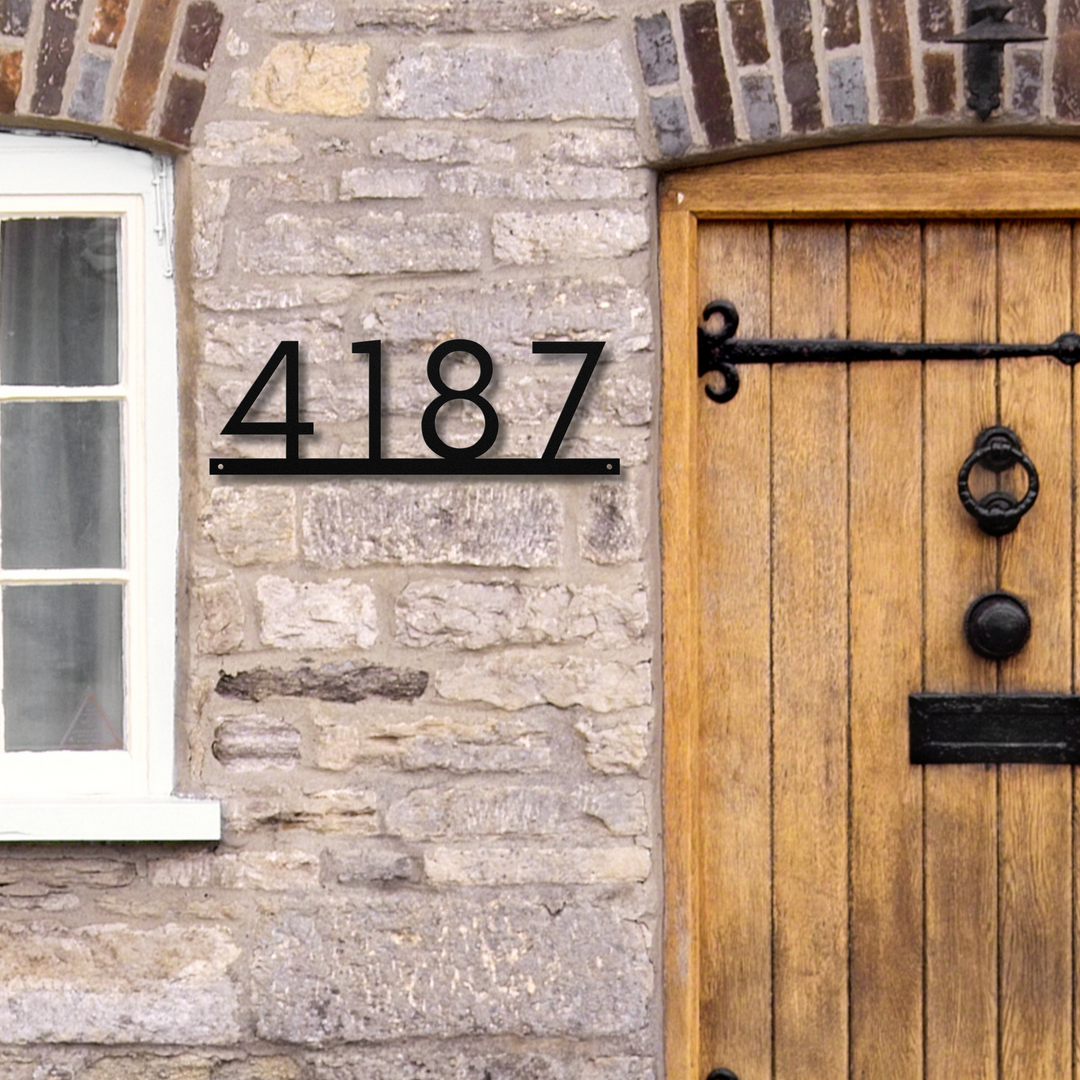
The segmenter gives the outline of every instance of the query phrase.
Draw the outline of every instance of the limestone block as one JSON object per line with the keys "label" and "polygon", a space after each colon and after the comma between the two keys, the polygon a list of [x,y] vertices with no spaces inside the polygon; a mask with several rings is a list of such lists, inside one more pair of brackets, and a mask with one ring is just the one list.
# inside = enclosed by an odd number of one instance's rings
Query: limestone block
{"label": "limestone block", "polygon": [[481,847],[434,847],[424,851],[424,872],[432,883],[492,886],[518,885],[527,883],[600,884],[615,882],[644,882],[650,873],[650,854],[647,849],[630,845],[611,847],[577,847],[539,848],[516,846],[485,845]]}
{"label": "limestone block", "polygon": [[223,243],[224,229],[224,218],[229,204],[231,189],[231,179],[208,179],[201,170],[193,170],[192,235],[192,271],[195,278],[211,277],[216,271]]}
{"label": "limestone block", "polygon": [[338,884],[348,886],[374,883],[419,882],[423,875],[423,863],[421,859],[398,848],[376,843],[370,843],[358,849],[352,846],[347,852],[333,855],[330,859],[331,876]]}
{"label": "limestone block", "polygon": [[552,29],[590,20],[611,18],[595,4],[578,0],[477,0],[466,4],[455,3],[450,0],[408,3],[362,0],[354,0],[352,11],[356,27],[439,32],[486,32]]}
{"label": "limestone block", "polygon": [[493,214],[492,229],[494,255],[498,262],[527,265],[584,259],[607,259],[623,257],[644,249],[649,241],[649,225],[645,212],[607,208],[544,213],[515,211]]}
{"label": "limestone block", "polygon": [[363,166],[344,171],[341,178],[340,195],[341,200],[369,198],[422,198],[425,194],[427,182],[426,174],[414,170],[392,169],[370,169]]}
{"label": "limestone block", "polygon": [[461,215],[437,213],[404,215],[371,212],[340,221],[290,213],[273,214],[262,224],[239,234],[238,263],[244,272],[275,275],[290,274],[354,275],[475,270],[481,266],[484,244],[478,224]]}
{"label": "limestone block", "polygon": [[654,978],[643,927],[604,907],[568,902],[553,913],[534,900],[510,898],[488,901],[398,892],[386,899],[366,897],[362,903],[315,910],[292,910],[263,916],[254,936],[251,976],[257,1035],[264,1039],[318,1046],[325,1043],[488,1035],[591,1037],[635,1033],[645,1024]]}
{"label": "limestone block", "polygon": [[468,661],[459,668],[438,672],[435,676],[435,688],[443,698],[456,701],[483,701],[507,710],[515,710],[538,704],[552,704],[560,709],[578,705],[598,713],[606,713],[648,704],[652,701],[651,666],[649,662],[602,661],[577,657],[561,661],[532,659],[525,665],[516,654],[502,654],[482,661]]}
{"label": "limestone block", "polygon": [[421,649],[436,645],[475,650],[497,645],[582,643],[595,648],[617,648],[642,640],[648,622],[646,593],[643,586],[619,593],[602,586],[564,586],[542,587],[514,584],[435,580],[410,582],[396,601],[396,640],[401,644]]}
{"label": "limestone block", "polygon": [[296,496],[292,488],[247,485],[219,487],[212,490],[210,503],[202,517],[203,528],[222,558],[237,566],[284,561],[295,558],[297,554],[295,526]]}
{"label": "limestone block", "polygon": [[275,310],[285,310],[311,305],[335,304],[347,299],[351,293],[347,283],[329,280],[294,282],[287,287],[259,285],[248,287],[221,286],[214,282],[198,281],[194,283],[193,292],[197,304],[210,310],[220,312],[251,312]]}
{"label": "limestone block", "polygon": [[647,825],[643,793],[616,790],[601,792],[594,788],[564,789],[543,786],[505,785],[495,786],[486,782],[482,787],[462,786],[417,788],[388,806],[385,819],[386,832],[412,841],[443,837],[475,837],[484,835],[557,836],[587,835],[590,825],[601,824],[608,833],[627,836],[644,833]]}
{"label": "limestone block", "polygon": [[244,11],[244,19],[249,20],[263,30],[272,34],[293,34],[305,37],[332,33],[335,27],[335,10],[333,5],[325,0],[258,0]]}
{"label": "limestone block", "polygon": [[26,894],[28,890],[39,892],[76,888],[109,889],[127,886],[136,879],[135,861],[106,858],[32,858],[12,856],[0,859],[0,886],[6,890],[18,890]]}
{"label": "limestone block", "polygon": [[645,709],[611,717],[583,715],[575,724],[575,729],[585,740],[585,754],[589,765],[598,772],[606,774],[618,774],[642,771],[649,760],[652,714]]}
{"label": "limestone block", "polygon": [[231,574],[223,577],[199,580],[192,586],[192,618],[196,628],[196,649],[204,655],[224,655],[234,651],[242,645],[244,639],[245,619],[244,607],[235,578]]}
{"label": "limestone block", "polygon": [[629,168],[635,167],[640,168],[646,164],[638,138],[632,130],[613,128],[598,130],[566,123],[545,133],[544,145],[540,152],[540,159],[561,164],[573,164]]}
{"label": "limestone block", "polygon": [[433,119],[442,118],[512,120],[590,118],[633,120],[639,107],[617,42],[599,48],[579,50],[564,49],[540,54],[523,54],[510,48],[479,45],[450,48],[421,47],[409,50],[389,65],[378,107],[381,115],[397,118]]}
{"label": "limestone block", "polygon": [[597,483],[589,492],[585,515],[579,527],[578,535],[581,554],[590,561],[601,564],[619,564],[642,558],[644,538],[637,512],[636,492],[631,485],[624,483]]}
{"label": "limestone block", "polygon": [[486,199],[501,198],[519,201],[645,199],[647,195],[648,173],[643,169],[639,175],[623,169],[554,164],[549,162],[540,167],[527,170],[517,170],[508,174],[474,166],[461,167],[447,170],[438,176],[438,186],[444,193]]}
{"label": "limestone block", "polygon": [[324,1053],[313,1059],[312,1080],[473,1080],[656,1080],[656,1065],[652,1058],[627,1056],[597,1056],[588,1046],[576,1045],[569,1049],[531,1044],[518,1050],[477,1050],[439,1041],[425,1042],[411,1039],[407,1046],[399,1048],[349,1047]]}
{"label": "limestone block", "polygon": [[380,665],[357,666],[348,661],[340,664],[327,664],[318,669],[305,666],[290,670],[258,668],[233,674],[222,673],[214,690],[222,697],[253,701],[260,701],[272,697],[300,697],[336,702],[354,703],[373,696],[393,700],[410,701],[422,695],[428,683],[428,674],[422,671],[392,668]]}
{"label": "limestone block", "polygon": [[[110,1055],[99,1058],[77,1073],[78,1080],[128,1080],[135,1075],[143,1080],[216,1080],[212,1059],[189,1053],[145,1055],[140,1054],[119,1056]],[[50,1080],[60,1080],[70,1074],[56,1072],[43,1074]]]}
{"label": "limestone block", "polygon": [[246,195],[251,205],[263,206],[269,203],[285,202],[290,203],[328,203],[336,201],[337,197],[335,181],[332,177],[295,170],[278,172],[260,176],[252,181]]}
{"label": "limestone block", "polygon": [[373,157],[394,156],[410,161],[428,161],[450,164],[466,163],[474,165],[497,164],[510,164],[517,158],[513,143],[508,139],[489,139],[447,131],[400,129],[371,139],[370,148]]}
{"label": "limestone block", "polygon": [[[250,377],[244,385],[244,393],[283,339],[299,341],[301,362],[319,365],[344,360],[350,355],[340,318],[328,312],[322,319],[287,320],[236,318],[218,320],[208,325],[205,337],[204,356],[206,363],[225,367],[242,368]],[[269,398],[269,386],[263,396]]]}
{"label": "limestone block", "polygon": [[282,718],[256,713],[247,716],[219,718],[212,746],[214,757],[231,770],[260,770],[268,767],[291,768],[300,760],[300,732]]}
{"label": "limestone block", "polygon": [[308,42],[284,42],[275,46],[257,69],[241,69],[234,73],[230,96],[240,107],[287,114],[306,114],[340,117],[357,116],[366,111],[370,103],[368,72],[369,46],[362,42],[347,44],[320,44]]}
{"label": "limestone block", "polygon": [[268,575],[259,578],[256,585],[261,643],[276,648],[327,649],[351,647],[370,648],[377,639],[375,595],[369,586],[346,579],[338,579],[326,582],[295,582],[288,579]]}
{"label": "limestone block", "polygon": [[151,860],[148,867],[150,883],[158,887],[249,889],[276,891],[319,888],[320,860],[316,855],[294,851],[243,852],[209,854],[203,853],[177,857]]}
{"label": "limestone block", "polygon": [[192,157],[196,164],[238,167],[293,162],[303,155],[295,145],[291,135],[285,128],[275,128],[265,122],[222,120],[206,123],[200,143],[192,149]]}
{"label": "limestone block", "polygon": [[552,720],[541,710],[530,710],[513,717],[485,714],[400,715],[400,711],[379,711],[367,709],[347,722],[324,716],[315,717],[319,733],[313,760],[318,768],[345,771],[364,764],[386,764],[405,771],[440,769],[455,773],[532,772],[550,769]]}
{"label": "limestone block", "polygon": [[561,495],[540,484],[452,484],[424,487],[413,484],[368,483],[363,486],[315,485],[306,494],[302,514],[303,557],[312,564],[332,569],[383,563],[537,567],[557,564],[564,516]]}
{"label": "limestone block", "polygon": [[228,970],[241,953],[225,926],[181,926],[170,923],[148,929],[121,924],[62,927],[58,925],[0,922],[0,980],[6,991],[0,1002],[0,1042],[132,1043],[153,1042],[194,1045],[235,1043],[241,1038],[240,988]]}
{"label": "limestone block", "polygon": [[229,830],[244,832],[269,827],[300,828],[319,833],[349,833],[355,835],[369,836],[379,831],[378,813],[379,801],[377,794],[367,789],[351,787],[333,789],[296,791],[291,789],[269,794],[226,794],[223,818]]}

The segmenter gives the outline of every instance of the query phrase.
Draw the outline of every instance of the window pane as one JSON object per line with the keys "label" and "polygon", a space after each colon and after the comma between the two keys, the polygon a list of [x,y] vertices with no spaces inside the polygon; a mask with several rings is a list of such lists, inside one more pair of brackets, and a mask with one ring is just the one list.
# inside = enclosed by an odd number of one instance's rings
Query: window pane
{"label": "window pane", "polygon": [[4,586],[2,591],[3,623],[5,746],[8,751],[117,749],[123,746],[122,584]]}
{"label": "window pane", "polygon": [[120,403],[115,401],[93,402],[7,402],[0,406],[0,564],[7,569],[121,566]]}
{"label": "window pane", "polygon": [[118,382],[118,326],[118,221],[110,218],[70,218],[42,219],[22,218],[0,222],[0,383],[24,385],[111,385]]}

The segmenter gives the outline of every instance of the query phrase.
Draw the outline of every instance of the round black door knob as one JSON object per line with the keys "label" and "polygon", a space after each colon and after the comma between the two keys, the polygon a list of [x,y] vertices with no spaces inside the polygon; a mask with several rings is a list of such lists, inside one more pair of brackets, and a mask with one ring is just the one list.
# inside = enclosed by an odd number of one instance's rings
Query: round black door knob
{"label": "round black door knob", "polygon": [[718,1068],[711,1071],[708,1075],[707,1080],[739,1080],[736,1074],[730,1070],[725,1068]]}
{"label": "round black door knob", "polygon": [[991,660],[1004,660],[1019,653],[1029,639],[1031,628],[1030,614],[1025,603],[1019,598],[1007,592],[998,591],[979,596],[969,607],[964,620],[964,632],[969,645],[978,655]]}

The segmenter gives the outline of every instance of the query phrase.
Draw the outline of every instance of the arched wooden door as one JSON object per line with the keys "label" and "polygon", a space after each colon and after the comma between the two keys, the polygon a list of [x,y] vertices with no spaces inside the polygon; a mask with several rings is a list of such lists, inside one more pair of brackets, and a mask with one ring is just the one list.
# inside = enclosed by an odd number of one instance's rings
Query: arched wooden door
{"label": "arched wooden door", "polygon": [[[670,175],[663,183],[661,225],[664,322],[663,491],[665,642],[666,1047],[668,1080],[701,1080],[719,1066],[745,1080],[1060,1080],[1073,1075],[1076,1061],[1077,805],[1072,767],[1056,765],[910,765],[907,696],[916,691],[1074,691],[1076,681],[1076,380],[1072,369],[1048,357],[970,362],[815,363],[744,367],[739,395],[723,405],[709,401],[697,376],[697,328],[704,303],[722,297],[738,305],[742,336],[947,341],[1050,341],[1078,323],[1080,276],[1080,144],[1059,140],[989,139],[912,142],[808,151]],[[1015,429],[1042,477],[1039,500],[1014,534],[998,539],[983,534],[959,504],[956,476],[979,431],[997,422]],[[997,587],[1021,596],[1032,611],[1032,639],[1017,657],[997,664],[974,655],[961,629],[972,599]]]}

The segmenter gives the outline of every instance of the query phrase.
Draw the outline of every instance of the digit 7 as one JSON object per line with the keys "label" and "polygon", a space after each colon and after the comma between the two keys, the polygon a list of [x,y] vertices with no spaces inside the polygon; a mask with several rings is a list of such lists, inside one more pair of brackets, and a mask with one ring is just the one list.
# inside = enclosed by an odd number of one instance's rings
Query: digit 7
{"label": "digit 7", "polygon": [[[244,397],[222,430],[223,435],[261,434],[286,436],[286,461],[295,461],[298,457],[298,437],[302,434],[309,435],[314,433],[314,424],[310,422],[299,423],[299,347],[297,341],[281,341],[273,354],[249,388]],[[286,360],[286,418],[284,422],[245,422],[245,417],[279,366],[282,359]]]}
{"label": "digit 7", "polygon": [[605,345],[605,341],[586,341],[580,342],[560,341],[532,342],[532,353],[537,354],[584,354],[585,358],[563,406],[562,410],[546,446],[541,456],[542,460],[554,459],[578,407]]}

